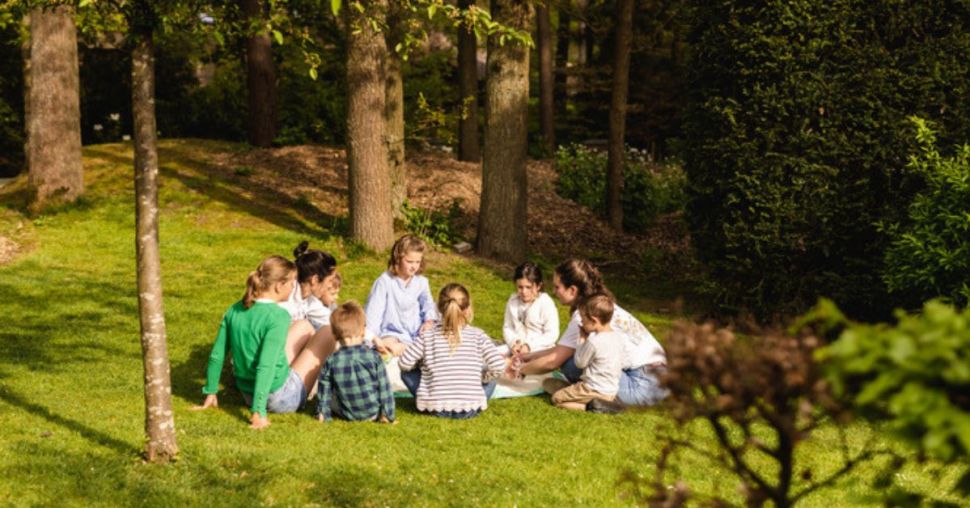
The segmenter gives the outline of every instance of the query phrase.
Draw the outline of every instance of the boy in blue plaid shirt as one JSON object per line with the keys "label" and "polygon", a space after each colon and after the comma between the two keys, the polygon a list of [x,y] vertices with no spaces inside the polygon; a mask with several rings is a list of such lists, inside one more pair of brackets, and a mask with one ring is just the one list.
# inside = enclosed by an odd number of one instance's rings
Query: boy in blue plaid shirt
{"label": "boy in blue plaid shirt", "polygon": [[385,423],[394,422],[395,403],[382,359],[378,353],[364,344],[366,329],[366,316],[362,307],[354,302],[348,302],[335,309],[330,318],[332,330],[341,347],[328,358],[320,374],[318,384],[318,418],[321,422],[331,420],[333,416],[352,421],[379,421]]}

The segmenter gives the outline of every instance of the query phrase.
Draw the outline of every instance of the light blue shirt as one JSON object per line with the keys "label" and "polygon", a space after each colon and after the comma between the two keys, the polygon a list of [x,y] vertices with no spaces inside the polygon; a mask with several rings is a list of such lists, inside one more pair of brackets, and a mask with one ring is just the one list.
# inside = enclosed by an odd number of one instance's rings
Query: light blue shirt
{"label": "light blue shirt", "polygon": [[438,316],[430,291],[428,279],[421,275],[416,275],[407,283],[389,271],[385,271],[375,281],[368,296],[365,308],[367,319],[367,329],[379,338],[388,337],[395,337],[403,343],[411,343],[416,339],[423,323],[428,320],[437,320]]}

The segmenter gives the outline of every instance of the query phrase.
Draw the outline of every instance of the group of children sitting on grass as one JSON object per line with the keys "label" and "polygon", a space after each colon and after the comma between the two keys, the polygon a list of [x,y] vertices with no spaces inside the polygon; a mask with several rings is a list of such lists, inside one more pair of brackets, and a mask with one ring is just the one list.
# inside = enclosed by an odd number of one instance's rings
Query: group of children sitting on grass
{"label": "group of children sitting on grass", "polygon": [[460,419],[475,417],[485,408],[500,378],[511,384],[558,369],[564,380],[547,375],[541,384],[558,407],[611,413],[631,405],[654,405],[666,395],[658,380],[665,367],[664,350],[644,326],[616,304],[596,268],[587,261],[574,259],[559,264],[554,275],[554,294],[573,314],[558,344],[559,318],[554,302],[542,289],[542,272],[536,264],[526,262],[515,269],[516,292],[507,301],[503,331],[505,344],[499,347],[482,330],[471,325],[473,314],[471,296],[462,284],[446,284],[433,301],[428,280],[423,274],[426,244],[414,235],[405,235],[394,244],[387,269],[373,284],[364,308],[354,302],[336,304],[341,282],[333,257],[302,242],[294,252],[295,263],[278,255],[267,258],[248,277],[244,297],[225,312],[209,360],[202,409],[218,406],[217,392],[226,355],[230,356],[236,385],[252,411],[251,424],[255,429],[270,425],[266,414],[296,412],[316,393],[318,418],[322,421],[338,418],[354,421],[395,422],[394,381],[399,370],[399,380],[415,398],[418,411],[437,416]]}

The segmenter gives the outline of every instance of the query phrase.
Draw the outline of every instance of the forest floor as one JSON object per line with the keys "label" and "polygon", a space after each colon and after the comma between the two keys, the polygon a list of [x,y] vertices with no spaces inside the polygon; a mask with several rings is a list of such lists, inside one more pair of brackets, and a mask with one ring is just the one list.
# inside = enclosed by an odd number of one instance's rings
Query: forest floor
{"label": "forest floor", "polygon": [[[411,400],[398,400],[398,425],[317,423],[312,406],[297,414],[271,416],[272,425],[262,433],[248,430],[242,397],[231,387],[221,392],[219,409],[202,412],[189,411],[201,401],[204,370],[221,314],[241,295],[245,276],[266,254],[288,254],[303,238],[336,256],[344,281],[340,299],[363,301],[373,280],[386,267],[385,255],[372,253],[343,241],[345,172],[340,151],[323,148],[252,150],[240,145],[196,140],[164,140],[161,144],[160,234],[168,350],[180,458],[176,463],[156,468],[139,460],[144,441],[143,383],[134,254],[131,144],[85,146],[85,199],[38,216],[24,213],[23,178],[0,190],[0,234],[14,247],[0,270],[0,477],[0,505],[147,505],[151,506],[238,505],[375,506],[428,505],[625,506],[644,498],[660,452],[657,437],[672,430],[673,419],[661,407],[611,416],[559,411],[544,396],[494,400],[481,417],[460,423],[419,415]],[[607,281],[622,303],[662,340],[674,319],[686,317],[670,303],[690,294],[663,281],[636,249],[658,249],[652,237],[617,237],[602,247],[596,229],[580,242],[570,228],[601,228],[603,224],[576,205],[561,201],[551,192],[552,170],[541,164],[532,164],[532,215],[550,221],[548,237],[533,233],[532,248],[547,267],[565,255],[597,256],[609,266]],[[464,283],[472,292],[476,324],[494,337],[500,336],[505,301],[512,292],[510,267],[444,250],[430,253],[427,274],[434,289],[454,280]],[[411,169],[429,176],[412,178],[413,201],[420,206],[449,206],[452,197],[463,197],[469,214],[475,205],[477,168],[434,156],[418,156]],[[676,475],[696,493],[716,493],[740,503],[737,482],[699,454],[678,457]],[[807,496],[802,505],[814,507],[876,504],[869,482],[879,469],[866,463],[840,483]],[[828,423],[799,448],[798,465],[821,477],[839,468],[839,428]],[[911,464],[896,473],[906,487],[943,497],[961,471]],[[886,442],[869,427],[855,423],[848,428],[846,446],[853,451]],[[713,436],[696,427],[688,437],[700,448],[712,449]],[[553,222],[560,209],[575,222]]]}

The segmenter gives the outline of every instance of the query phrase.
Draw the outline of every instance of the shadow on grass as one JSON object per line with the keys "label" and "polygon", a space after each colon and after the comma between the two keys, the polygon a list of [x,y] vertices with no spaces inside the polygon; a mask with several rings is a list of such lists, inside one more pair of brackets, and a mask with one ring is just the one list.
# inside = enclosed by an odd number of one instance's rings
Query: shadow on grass
{"label": "shadow on grass", "polygon": [[[170,371],[172,394],[193,405],[200,404],[204,398],[202,391],[205,382],[206,370],[212,347],[211,343],[195,346],[186,360],[176,365],[172,365]],[[245,411],[248,407],[239,390],[235,388],[229,359],[227,354],[222,371],[221,379],[224,389],[219,392],[219,409],[248,424],[249,418]]]}
{"label": "shadow on grass", "polygon": [[[180,182],[194,192],[225,204],[232,209],[261,219],[288,230],[325,239],[332,233],[321,225],[339,223],[340,219],[327,214],[312,204],[299,199],[295,199],[277,189],[251,178],[237,175],[195,158],[197,154],[180,146],[159,148],[160,175]],[[106,147],[88,147],[88,151],[93,155],[121,165],[131,165],[131,160]]]}
{"label": "shadow on grass", "polygon": [[53,413],[46,407],[36,404],[17,394],[6,389],[0,389],[0,400],[61,427],[77,433],[92,443],[107,447],[118,453],[130,455],[136,455],[141,452],[130,444],[110,436],[76,421]]}

